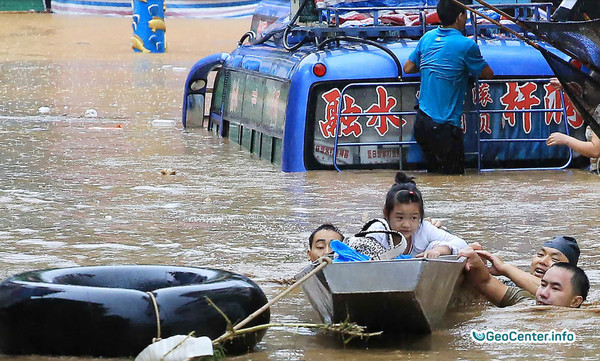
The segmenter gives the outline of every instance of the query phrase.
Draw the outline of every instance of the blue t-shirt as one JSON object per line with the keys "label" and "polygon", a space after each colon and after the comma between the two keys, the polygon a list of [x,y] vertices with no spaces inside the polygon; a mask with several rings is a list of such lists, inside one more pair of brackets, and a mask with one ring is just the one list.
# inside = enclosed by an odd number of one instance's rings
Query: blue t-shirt
{"label": "blue t-shirt", "polygon": [[439,27],[424,34],[419,41],[414,51],[410,54],[409,58],[421,72],[421,81],[419,101],[419,108],[438,123],[450,123],[458,127],[461,126],[460,119],[463,112],[463,106],[469,72],[474,77],[478,77],[487,65],[481,54],[478,46],[474,41],[466,37],[457,29]]}

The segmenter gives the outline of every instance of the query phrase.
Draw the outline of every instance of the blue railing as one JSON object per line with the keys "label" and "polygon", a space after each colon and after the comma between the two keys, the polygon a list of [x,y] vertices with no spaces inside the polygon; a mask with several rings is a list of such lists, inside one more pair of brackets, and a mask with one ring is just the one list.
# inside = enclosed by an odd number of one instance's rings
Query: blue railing
{"label": "blue railing", "polygon": [[[337,148],[340,146],[368,146],[391,145],[396,145],[401,146],[406,145],[417,144],[416,141],[393,141],[354,143],[339,143],[339,135],[341,123],[341,118],[344,116],[364,116],[407,115],[416,115],[415,111],[388,112],[386,113],[348,113],[343,115],[341,114],[343,101],[339,101],[337,107],[337,112],[336,127],[334,135],[333,165],[338,172],[341,171],[337,164]],[[344,96],[348,89],[357,87],[382,86],[400,86],[419,85],[421,82],[379,82],[377,83],[351,83],[347,85],[341,90],[339,100],[344,99]],[[398,138],[402,139],[402,126],[400,126],[400,137]],[[402,158],[400,155],[400,168],[402,168]]]}
{"label": "blue railing", "polygon": [[[436,25],[428,25],[426,19],[426,11],[435,10],[436,6],[401,6],[397,7],[328,7],[324,9],[319,9],[320,14],[317,22],[318,26],[310,27],[299,26],[292,28],[291,34],[319,38],[342,35],[351,36],[357,36],[369,38],[390,37],[420,37],[427,31],[438,26]],[[549,21],[552,6],[551,2],[538,3],[500,4],[494,6],[500,9],[514,9],[515,18],[539,21],[543,19]],[[419,25],[412,26],[385,24],[381,21],[381,12],[386,11],[417,11],[419,16]],[[350,11],[370,15],[373,19],[374,24],[344,27],[340,19],[342,14]],[[500,28],[493,24],[476,24],[480,17],[471,12],[471,22],[467,25],[465,30],[467,35],[474,35],[475,39],[485,31],[495,32]],[[509,22],[504,25],[514,31],[523,31],[517,24]],[[473,4],[474,8],[481,9],[481,5]]]}
{"label": "blue railing", "polygon": [[[546,142],[546,138],[533,138],[493,139],[481,139],[481,131],[478,126],[477,139],[478,172],[488,172],[500,170],[508,171],[531,170],[557,170],[567,168],[573,159],[572,151],[569,147],[569,157],[564,165],[556,167],[542,167],[502,168],[482,168],[481,161],[482,156],[481,147],[482,143],[504,143],[511,142],[515,143],[522,142]],[[561,89],[559,92],[561,104],[561,108],[547,109],[539,109],[507,110],[490,110],[482,111],[480,106],[479,91],[476,92],[476,102],[477,106],[475,112],[477,115],[477,119],[479,119],[479,114],[484,113],[488,114],[509,113],[553,113],[561,112],[564,120],[565,128],[565,132],[568,136],[569,132],[564,94]],[[519,79],[515,81],[521,82],[548,83],[550,79],[541,79]],[[505,83],[508,81],[496,79],[483,81],[488,84],[499,83]],[[479,90],[480,81],[476,81],[476,86]]]}

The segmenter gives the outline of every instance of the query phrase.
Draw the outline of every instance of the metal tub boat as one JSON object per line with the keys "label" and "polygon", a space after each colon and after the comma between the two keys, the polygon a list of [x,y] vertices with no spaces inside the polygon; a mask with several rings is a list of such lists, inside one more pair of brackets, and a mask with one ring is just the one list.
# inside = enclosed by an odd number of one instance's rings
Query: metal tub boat
{"label": "metal tub boat", "polygon": [[[399,333],[410,332],[429,333],[443,318],[454,290],[458,283],[464,264],[464,258],[458,259],[454,255],[435,259],[415,259],[333,263],[304,282],[301,288],[324,323],[353,322],[366,327],[369,332],[382,331],[386,333]],[[308,266],[299,276],[309,271],[314,266]]]}

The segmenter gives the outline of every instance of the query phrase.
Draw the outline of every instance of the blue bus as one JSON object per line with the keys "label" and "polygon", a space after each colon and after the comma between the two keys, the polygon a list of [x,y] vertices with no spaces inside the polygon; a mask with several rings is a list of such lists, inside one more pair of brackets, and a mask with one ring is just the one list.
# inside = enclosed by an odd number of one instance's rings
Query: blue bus
{"label": "blue bus", "polygon": [[[214,54],[198,61],[191,70],[186,80],[182,118],[185,128],[203,126],[239,144],[250,152],[279,165],[284,172],[298,172],[321,169],[369,169],[380,168],[421,169],[426,161],[412,135],[419,85],[419,74],[403,74],[402,66],[424,32],[436,27],[435,0],[403,0],[392,6],[384,2],[352,2],[336,6],[305,0],[301,4],[270,0],[263,0],[254,16],[250,31],[242,36],[236,49],[228,53]],[[484,171],[498,169],[562,168],[572,163],[572,153],[567,147],[547,147],[544,142],[550,132],[561,131],[585,140],[584,122],[568,99],[548,82],[554,74],[538,51],[483,17],[471,13],[466,31],[479,45],[483,56],[494,70],[496,78],[486,81],[473,81],[467,94],[462,124],[464,133],[466,166]],[[552,3],[516,3],[500,5],[516,17],[536,19],[549,16]],[[510,29],[524,33],[517,25],[488,11],[489,16]],[[548,45],[539,43],[548,50],[559,53]]]}

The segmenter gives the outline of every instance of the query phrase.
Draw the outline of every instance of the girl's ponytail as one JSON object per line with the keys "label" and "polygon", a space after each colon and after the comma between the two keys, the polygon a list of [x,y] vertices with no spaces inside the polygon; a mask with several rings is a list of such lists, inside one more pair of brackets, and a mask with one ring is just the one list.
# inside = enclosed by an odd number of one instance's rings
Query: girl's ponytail
{"label": "girl's ponytail", "polygon": [[416,187],[416,182],[414,181],[414,177],[410,177],[408,176],[403,172],[400,171],[396,173],[395,178],[395,182],[396,184],[411,183],[415,185]]}

